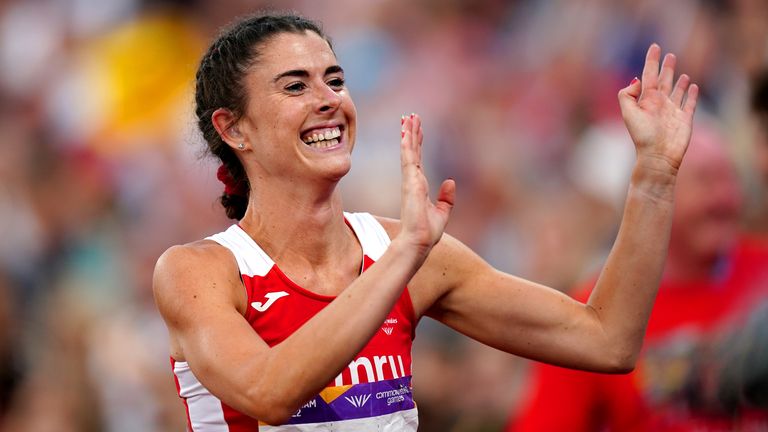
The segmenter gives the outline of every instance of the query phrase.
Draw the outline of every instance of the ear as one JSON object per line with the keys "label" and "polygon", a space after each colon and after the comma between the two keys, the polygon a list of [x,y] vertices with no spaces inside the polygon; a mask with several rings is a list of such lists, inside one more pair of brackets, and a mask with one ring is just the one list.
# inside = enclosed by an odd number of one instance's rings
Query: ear
{"label": "ear", "polygon": [[224,142],[235,150],[240,149],[244,139],[243,134],[240,132],[238,123],[233,113],[228,108],[219,108],[213,112],[211,116],[212,124]]}

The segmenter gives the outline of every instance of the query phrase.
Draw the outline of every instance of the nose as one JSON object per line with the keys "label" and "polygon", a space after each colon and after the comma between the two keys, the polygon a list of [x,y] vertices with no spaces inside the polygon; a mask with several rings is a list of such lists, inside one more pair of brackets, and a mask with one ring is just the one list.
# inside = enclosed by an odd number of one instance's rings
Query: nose
{"label": "nose", "polygon": [[323,84],[318,91],[318,101],[317,108],[320,113],[333,112],[337,110],[341,104],[342,100],[342,96],[336,91],[324,83]]}

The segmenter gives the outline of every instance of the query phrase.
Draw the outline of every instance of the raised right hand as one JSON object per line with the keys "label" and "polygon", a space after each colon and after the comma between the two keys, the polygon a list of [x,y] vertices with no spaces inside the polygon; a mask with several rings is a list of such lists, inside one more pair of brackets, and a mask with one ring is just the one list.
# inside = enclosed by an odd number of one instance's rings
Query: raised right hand
{"label": "raised right hand", "polygon": [[420,117],[416,113],[402,118],[401,145],[401,164],[402,178],[401,207],[401,231],[398,238],[415,247],[425,258],[431,249],[440,239],[447,223],[454,204],[455,194],[455,182],[451,179],[446,180],[442,183],[435,203],[430,200],[428,183],[422,167],[422,152],[423,134]]}

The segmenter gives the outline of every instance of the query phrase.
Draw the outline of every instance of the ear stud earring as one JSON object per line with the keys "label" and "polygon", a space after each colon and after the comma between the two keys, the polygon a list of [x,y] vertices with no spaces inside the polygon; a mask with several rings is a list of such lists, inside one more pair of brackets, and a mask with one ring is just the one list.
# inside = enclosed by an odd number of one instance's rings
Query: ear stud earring
{"label": "ear stud earring", "polygon": [[239,143],[238,145],[238,149],[243,150],[245,149],[245,147],[244,143]]}

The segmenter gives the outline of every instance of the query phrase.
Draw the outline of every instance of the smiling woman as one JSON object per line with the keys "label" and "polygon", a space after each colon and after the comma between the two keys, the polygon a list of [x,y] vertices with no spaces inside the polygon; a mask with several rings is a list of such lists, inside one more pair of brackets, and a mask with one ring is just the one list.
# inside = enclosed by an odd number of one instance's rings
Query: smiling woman
{"label": "smiling woman", "polygon": [[[307,142],[311,148],[335,148],[341,144],[353,145],[356,116],[354,104],[344,86],[343,69],[338,65],[330,43],[316,23],[294,16],[246,18],[222,33],[204,56],[197,74],[196,111],[199,126],[213,154],[220,158],[229,176],[231,184],[248,184],[248,175],[236,152],[257,152],[264,163],[261,167],[279,168],[266,160],[282,152],[274,144],[291,141],[283,135],[296,133],[296,142]],[[254,193],[245,188],[246,194],[224,194],[221,199],[229,217],[242,220],[250,195]],[[333,112],[328,118],[312,119],[307,113],[316,109],[317,98],[322,98],[320,110]],[[318,140],[320,131],[325,137],[326,129],[339,134],[337,142]],[[341,176],[349,170],[349,160]],[[252,140],[246,143],[244,138],[253,136]],[[349,158],[349,150],[343,153]],[[318,124],[305,124],[312,121]]]}
{"label": "smiling woman", "polygon": [[364,213],[345,213],[336,185],[350,169],[358,116],[330,43],[317,24],[295,15],[262,15],[245,18],[221,34],[204,56],[197,75],[196,102],[199,125],[212,153],[223,161],[218,176],[226,183],[222,202],[230,218],[240,221],[219,234],[165,251],[156,265],[153,284],[156,302],[169,328],[173,370],[192,431],[319,430],[352,431],[416,431],[419,422],[411,391],[411,343],[417,321],[425,314],[483,343],[507,352],[568,367],[607,372],[631,371],[637,356],[658,285],[668,241],[677,169],[688,145],[698,89],[684,74],[674,83],[675,56],[667,55],[660,67],[661,49],[655,44],[649,48],[642,77],[618,92],[622,113],[638,154],[619,235],[598,283],[585,305],[555,290],[495,270],[463,244],[443,232],[454,202],[455,183],[444,180],[433,203],[421,165],[422,121],[416,114],[401,118],[401,220],[391,220]]}

